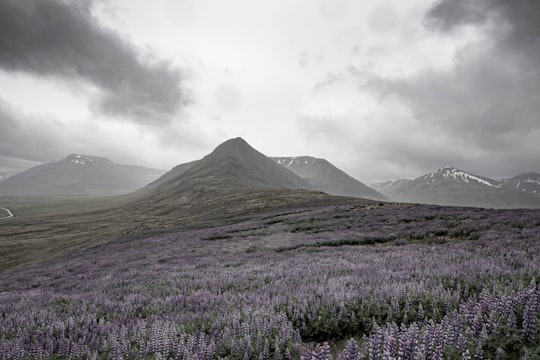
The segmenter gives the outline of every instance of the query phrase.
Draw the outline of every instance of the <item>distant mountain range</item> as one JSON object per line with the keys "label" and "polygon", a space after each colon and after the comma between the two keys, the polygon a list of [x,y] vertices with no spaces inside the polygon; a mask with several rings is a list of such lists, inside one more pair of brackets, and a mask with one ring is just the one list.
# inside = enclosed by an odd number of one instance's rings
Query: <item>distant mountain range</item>
{"label": "distant mountain range", "polygon": [[414,179],[399,179],[370,185],[394,201],[444,205],[467,206],[494,208],[540,208],[540,174],[534,174],[521,175],[507,180],[496,180],[473,174],[451,167],[445,167],[433,172]]}
{"label": "distant mountain range", "polygon": [[240,198],[251,192],[274,190],[287,190],[283,194],[294,194],[289,191],[301,190],[305,193],[317,194],[321,192],[332,195],[363,198],[380,201],[390,201],[446,205],[503,208],[540,208],[540,174],[534,173],[525,174],[504,180],[496,180],[466,172],[452,167],[446,167],[414,179],[401,179],[373,184],[369,187],[348,175],[326,160],[307,156],[270,158],[254,149],[243,138],[234,138],[223,143],[202,159],[178,165],[168,172],[137,166],[116,164],[106,158],[86,155],[72,154],[59,161],[40,165],[0,181],[0,195],[110,195],[137,191],[132,195],[141,200],[140,208],[172,208],[179,204],[192,204],[202,198],[210,208],[208,199],[229,196],[230,207],[248,200]]}
{"label": "distant mountain range", "polygon": [[138,194],[166,194],[175,197],[179,194],[192,196],[249,189],[299,189],[324,192],[333,195],[349,196],[380,200],[386,199],[383,195],[354,179],[325,160],[310,157],[290,158],[270,158],[254,149],[242,137],[226,141],[202,159],[179,165],[167,172],[142,167],[116,164],[105,158],[86,155],[73,154],[59,161],[40,165],[18,174],[0,183],[0,195],[105,195],[128,192],[144,187]]}
{"label": "distant mountain range", "polygon": [[107,158],[86,155],[72,154],[59,161],[43,164],[13,175],[0,183],[0,195],[109,195],[129,192],[144,186],[162,175],[165,171],[137,166],[116,164]]}
{"label": "distant mountain range", "polygon": [[311,157],[279,158],[270,158],[257,151],[241,138],[236,138],[227,141],[220,145],[211,153],[202,159],[179,165],[146,187],[146,190],[155,189],[162,191],[203,191],[207,192],[219,189],[233,189],[237,188],[248,189],[299,189],[320,191],[333,195],[349,196],[380,200],[386,199],[383,195],[354,179],[325,160]]}
{"label": "distant mountain range", "polygon": [[384,195],[355,179],[333,165],[325,159],[316,158],[308,156],[302,156],[300,157],[277,157],[271,158],[275,161],[304,179],[310,184],[312,188],[332,195],[357,197],[378,200],[388,200]]}

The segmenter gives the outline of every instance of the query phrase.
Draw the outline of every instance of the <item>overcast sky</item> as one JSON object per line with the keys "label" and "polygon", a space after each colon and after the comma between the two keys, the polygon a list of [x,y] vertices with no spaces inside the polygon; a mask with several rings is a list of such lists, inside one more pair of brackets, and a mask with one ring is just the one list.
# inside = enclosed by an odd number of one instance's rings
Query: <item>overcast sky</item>
{"label": "overcast sky", "polygon": [[0,171],[24,169],[43,162],[59,160],[71,153],[105,156],[118,163],[130,163],[166,169],[203,156],[227,139],[240,136],[269,157],[309,155],[323,157],[365,183],[402,177],[415,177],[448,165],[491,177],[507,177],[529,171],[540,171],[540,1],[534,0],[386,0],[357,1],[351,0],[153,0],[1,0],[0,5]]}

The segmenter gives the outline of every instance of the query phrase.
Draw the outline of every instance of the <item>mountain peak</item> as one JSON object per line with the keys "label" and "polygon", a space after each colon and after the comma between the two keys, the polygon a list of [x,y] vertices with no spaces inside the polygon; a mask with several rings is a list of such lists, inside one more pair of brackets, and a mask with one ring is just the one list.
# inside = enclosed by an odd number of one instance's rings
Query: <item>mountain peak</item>
{"label": "mountain peak", "polygon": [[113,162],[109,159],[103,157],[80,154],[74,153],[69,155],[61,161],[68,163],[80,165],[99,164],[108,165],[112,166]]}
{"label": "mountain peak", "polygon": [[39,165],[11,177],[2,182],[0,189],[2,195],[96,195],[109,195],[129,192],[148,184],[151,180],[156,171],[144,167],[116,164],[107,158],[73,153],[60,160]]}
{"label": "mountain peak", "polygon": [[68,162],[74,163],[76,164],[85,165],[94,161],[93,157],[87,155],[75,154],[69,154],[64,160]]}
{"label": "mountain peak", "polygon": [[451,166],[447,166],[439,169],[436,171],[422,177],[423,181],[428,180],[427,185],[442,181],[444,182],[457,183],[462,183],[469,184],[474,183],[490,187],[496,188],[500,186],[499,182],[488,178],[475,175],[459,169],[455,168]]}
{"label": "mountain peak", "polygon": [[243,139],[239,137],[233,138],[226,141],[217,146],[211,153],[205,156],[205,158],[214,158],[235,157],[242,158],[246,156],[256,156],[255,154],[262,156],[264,156],[250,145]]}
{"label": "mountain peak", "polygon": [[196,187],[205,188],[236,189],[240,187],[247,188],[271,188],[294,189],[310,189],[309,184],[303,179],[289,170],[283,168],[272,160],[249,145],[244,139],[238,137],[226,141],[215,148],[213,152],[198,161],[180,167],[170,174],[165,174],[167,181],[159,182],[155,188],[179,191],[192,190]]}
{"label": "mountain peak", "polygon": [[244,139],[240,137],[235,137],[237,138],[232,138],[218,145],[214,151],[219,150],[229,149],[238,148],[252,148]]}
{"label": "mountain peak", "polygon": [[295,157],[273,157],[272,159],[278,164],[290,170],[310,183],[314,189],[322,191],[332,195],[358,197],[379,200],[387,200],[382,194],[360,182],[347,174],[333,165],[325,159],[308,156],[299,156]]}
{"label": "mountain peak", "polygon": [[460,171],[460,170],[452,166],[448,165],[438,169],[433,173],[451,173],[455,172]]}

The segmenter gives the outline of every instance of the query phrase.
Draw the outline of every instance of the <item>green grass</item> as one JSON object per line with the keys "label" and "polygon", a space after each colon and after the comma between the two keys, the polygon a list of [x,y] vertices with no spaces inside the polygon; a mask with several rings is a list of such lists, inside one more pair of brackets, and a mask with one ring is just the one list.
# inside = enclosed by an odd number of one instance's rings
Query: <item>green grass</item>
{"label": "green grass", "polygon": [[233,190],[209,193],[202,196],[198,192],[183,194],[155,193],[151,195],[140,193],[99,198],[79,197],[0,197],[0,206],[10,209],[16,217],[0,221],[0,272],[18,268],[37,263],[51,260],[98,246],[119,238],[136,237],[158,232],[167,232],[171,228],[211,227],[239,221],[259,213],[275,209],[283,209],[308,206],[365,202],[365,200],[329,196],[316,191],[268,190]]}

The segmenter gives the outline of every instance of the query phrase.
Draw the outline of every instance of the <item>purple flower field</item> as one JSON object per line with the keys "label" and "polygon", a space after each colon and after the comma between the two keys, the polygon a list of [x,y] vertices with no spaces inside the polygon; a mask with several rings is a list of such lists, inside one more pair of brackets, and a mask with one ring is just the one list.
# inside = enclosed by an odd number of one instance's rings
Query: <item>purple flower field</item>
{"label": "purple flower field", "polygon": [[490,210],[409,205],[354,206],[346,205],[268,213],[234,224],[211,228],[176,232],[137,239],[123,239],[93,249],[77,256],[15,272],[0,274],[0,359],[425,359],[540,359],[540,210]]}

